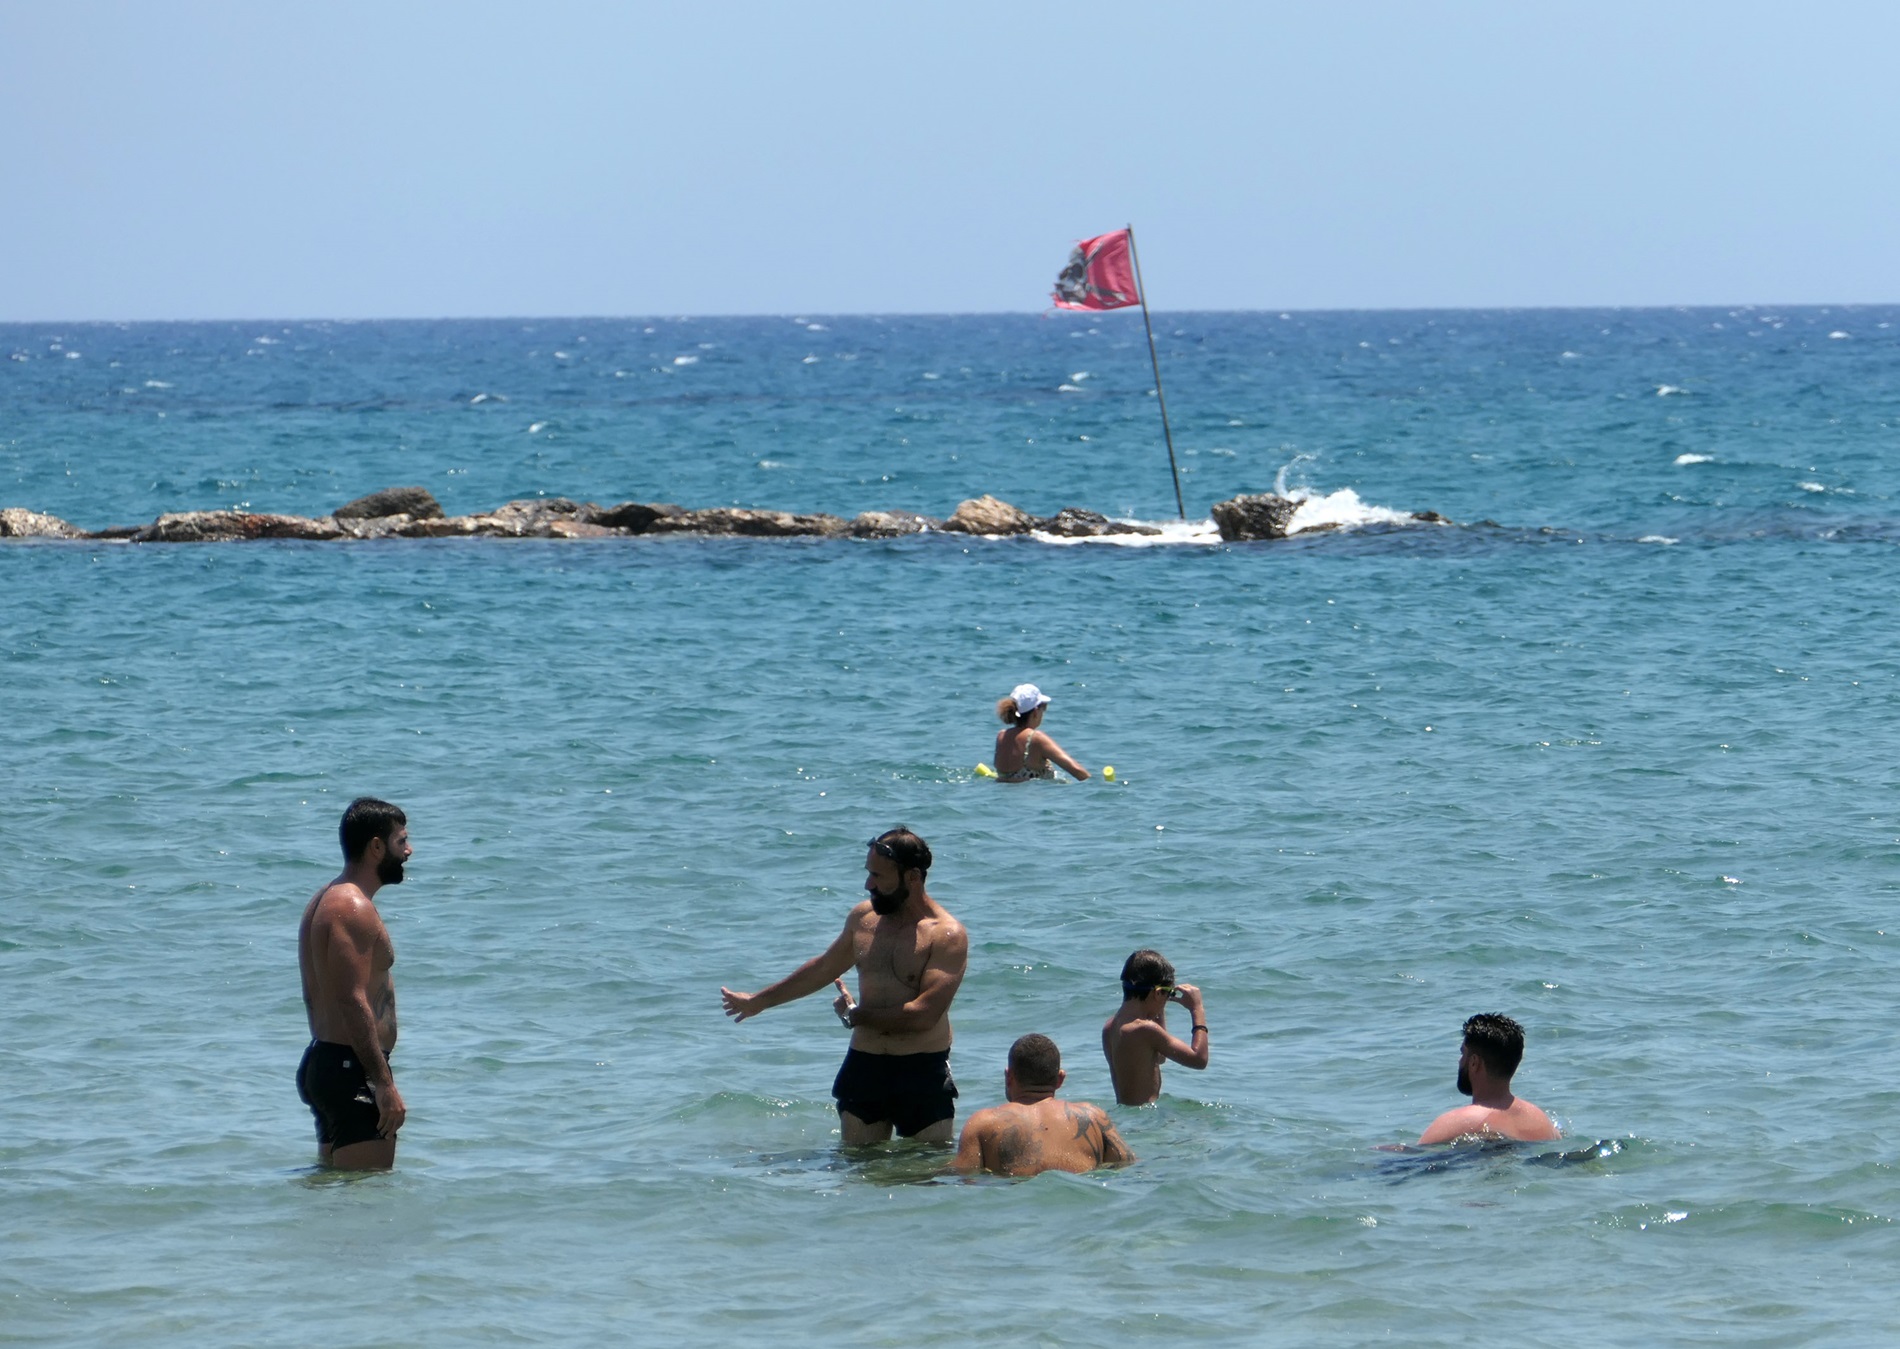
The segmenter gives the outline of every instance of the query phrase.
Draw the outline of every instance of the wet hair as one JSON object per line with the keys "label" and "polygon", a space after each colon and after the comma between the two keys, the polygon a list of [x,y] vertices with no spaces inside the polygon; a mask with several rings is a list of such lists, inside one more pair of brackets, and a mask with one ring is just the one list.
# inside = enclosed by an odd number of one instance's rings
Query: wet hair
{"label": "wet hair", "polygon": [[1060,1048],[1048,1037],[1037,1032],[1018,1037],[1010,1049],[1008,1065],[1018,1085],[1030,1087],[1056,1087],[1061,1074]]}
{"label": "wet hair", "polygon": [[873,845],[886,845],[889,850],[884,853],[904,874],[914,869],[927,876],[933,860],[931,851],[926,842],[904,825],[898,825],[873,839]]}
{"label": "wet hair", "polygon": [[1493,1076],[1505,1080],[1510,1079],[1521,1062],[1524,1051],[1524,1034],[1522,1026],[1511,1017],[1501,1014],[1476,1014],[1465,1020],[1463,1028],[1464,1042],[1482,1061]]}
{"label": "wet hair", "polygon": [[360,797],[350,803],[343,815],[339,828],[339,836],[345,860],[351,863],[361,858],[372,840],[380,838],[386,842],[398,827],[406,825],[406,814],[398,806],[376,798]]}
{"label": "wet hair", "polygon": [[1023,719],[1016,706],[1014,698],[1007,695],[997,701],[996,710],[999,719],[1005,723],[1012,726],[1018,725]]}
{"label": "wet hair", "polygon": [[1154,950],[1143,948],[1132,953],[1123,966],[1121,978],[1125,998],[1143,998],[1152,993],[1157,986],[1175,984],[1175,970],[1171,963]]}

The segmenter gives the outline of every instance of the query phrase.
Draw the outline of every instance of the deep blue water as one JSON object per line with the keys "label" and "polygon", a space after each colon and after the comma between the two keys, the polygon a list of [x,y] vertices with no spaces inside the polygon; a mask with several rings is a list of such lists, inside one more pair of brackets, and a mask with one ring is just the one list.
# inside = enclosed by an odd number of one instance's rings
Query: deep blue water
{"label": "deep blue water", "polygon": [[[1358,527],[1261,545],[1064,546],[1030,539],[462,541],[156,547],[0,545],[0,712],[13,771],[0,784],[0,869],[13,896],[1,936],[0,1341],[38,1343],[446,1343],[564,1343],[763,1335],[795,1343],[1460,1342],[1489,1329],[1544,1343],[1879,1343],[1894,1320],[1896,1035],[1893,1028],[1897,662],[1888,614],[1900,578],[1894,309],[1157,315],[1188,510],[1282,481]],[[1068,504],[1160,521],[1174,510],[1139,320],[1105,316],[0,327],[0,499],[95,527],[218,505],[316,514],[381,485],[424,483],[455,513],[532,495],[942,514],[986,491],[1043,514]],[[863,838],[902,819],[936,848],[931,888],[971,929],[972,969],[954,1010],[962,1114],[998,1100],[1008,1042],[1040,1029],[1062,1044],[1074,1097],[1110,1098],[1095,1038],[1127,951],[1152,943],[1206,991],[1215,1052],[1206,1074],[1170,1069],[1160,1106],[1114,1113],[1141,1162],[1123,1174],[969,1186],[938,1182],[932,1153],[838,1154],[828,1090],[843,1041],[822,998],[728,1025],[716,989],[762,987],[831,940],[860,881]],[[405,1031],[395,1064],[412,1112],[392,1176],[322,1178],[290,1079],[304,1038],[293,939],[300,906],[334,871],[335,817],[361,791],[404,803],[418,851],[407,883],[380,896],[397,946]],[[1479,1009],[1512,1012],[1530,1036],[1519,1088],[1565,1124],[1564,1147],[1423,1158],[1389,1151],[1452,1103],[1458,1022]],[[1119,782],[1002,787],[976,779],[1000,694],[1026,678],[1055,694],[1047,728]],[[1422,509],[1453,526],[1380,523]]]}

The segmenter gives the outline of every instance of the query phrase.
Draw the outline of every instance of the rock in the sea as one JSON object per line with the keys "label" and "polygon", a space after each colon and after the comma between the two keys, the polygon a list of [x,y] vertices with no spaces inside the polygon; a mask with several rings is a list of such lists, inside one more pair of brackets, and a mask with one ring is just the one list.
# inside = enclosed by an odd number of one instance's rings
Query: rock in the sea
{"label": "rock in the sea", "polygon": [[444,513],[439,503],[426,488],[418,486],[388,488],[356,499],[336,509],[333,514],[336,519],[365,519],[399,515],[406,515],[418,520],[443,518]]}
{"label": "rock in the sea", "polygon": [[1299,504],[1285,497],[1272,494],[1253,494],[1240,496],[1213,504],[1211,512],[1222,539],[1229,542],[1284,538]]}
{"label": "rock in the sea", "polygon": [[1063,537],[1096,537],[1121,534],[1146,535],[1159,535],[1162,531],[1152,526],[1112,521],[1100,513],[1080,508],[1063,508],[1056,516],[1035,522],[1035,530]]}
{"label": "rock in the sea", "polygon": [[1008,503],[987,494],[978,499],[962,501],[943,527],[947,530],[977,535],[1009,535],[1026,533],[1036,527],[1036,518]]}
{"label": "rock in the sea", "polygon": [[572,522],[582,513],[582,504],[566,498],[514,499],[492,512],[462,518],[470,522],[470,533],[504,537],[550,537],[552,532],[551,525],[558,520]]}
{"label": "rock in the sea", "polygon": [[889,538],[943,528],[943,522],[902,510],[896,511],[863,511],[850,522],[849,532],[855,538]]}
{"label": "rock in the sea", "polygon": [[0,538],[39,538],[76,539],[86,537],[86,532],[55,516],[16,507],[0,508]]}
{"label": "rock in the sea", "polygon": [[675,516],[656,518],[650,527],[651,532],[690,533],[753,536],[842,536],[850,531],[850,523],[837,516],[826,514],[796,514],[780,511],[749,508],[716,507],[682,512]]}
{"label": "rock in the sea", "polygon": [[272,514],[234,511],[197,511],[163,514],[152,524],[139,529],[130,536],[133,542],[148,543],[224,542],[269,539],[333,540],[345,537],[345,532],[334,520]]}
{"label": "rock in the sea", "polygon": [[627,501],[606,507],[592,507],[583,512],[582,519],[586,522],[606,527],[612,530],[635,534],[648,532],[658,520],[685,514],[683,508],[670,504]]}

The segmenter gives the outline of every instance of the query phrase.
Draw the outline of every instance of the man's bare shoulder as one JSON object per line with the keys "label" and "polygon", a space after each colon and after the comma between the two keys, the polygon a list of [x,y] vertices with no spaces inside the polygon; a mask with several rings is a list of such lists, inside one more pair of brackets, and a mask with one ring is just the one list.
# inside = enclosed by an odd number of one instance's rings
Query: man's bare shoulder
{"label": "man's bare shoulder", "polygon": [[933,898],[931,911],[919,921],[919,928],[938,940],[967,940],[967,932],[963,924]]}
{"label": "man's bare shoulder", "polygon": [[1443,1143],[1466,1137],[1504,1138],[1519,1141],[1548,1141],[1561,1137],[1561,1133],[1543,1111],[1531,1103],[1519,1100],[1507,1111],[1473,1104],[1447,1111],[1432,1122],[1421,1136],[1421,1144]]}
{"label": "man's bare shoulder", "polygon": [[380,932],[383,928],[382,919],[372,900],[355,883],[336,880],[317,893],[311,904],[310,914],[312,931],[332,932],[340,930],[355,934]]}

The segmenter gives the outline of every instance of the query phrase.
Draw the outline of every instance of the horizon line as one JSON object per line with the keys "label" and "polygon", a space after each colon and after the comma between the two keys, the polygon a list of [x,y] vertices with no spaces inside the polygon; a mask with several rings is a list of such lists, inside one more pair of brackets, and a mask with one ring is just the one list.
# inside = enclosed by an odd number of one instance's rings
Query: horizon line
{"label": "horizon line", "polygon": [[[1080,316],[1116,312],[1067,310],[1051,307],[1043,309],[941,310],[823,310],[664,312],[646,314],[572,313],[524,314],[405,314],[338,316],[233,315],[153,318],[0,318],[0,327],[63,325],[128,326],[138,324],[257,324],[261,323],[342,324],[470,322],[692,322],[701,320],[842,318],[881,319]],[[1180,315],[1489,314],[1575,312],[1671,312],[1759,310],[1829,310],[1900,307],[1900,300],[1863,301],[1749,301],[1704,303],[1580,304],[1519,304],[1452,306],[1417,305],[1306,307],[1302,306],[1154,308],[1151,313]]]}

